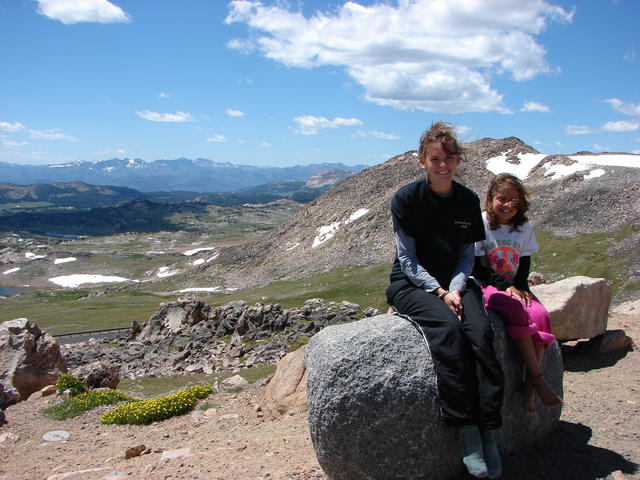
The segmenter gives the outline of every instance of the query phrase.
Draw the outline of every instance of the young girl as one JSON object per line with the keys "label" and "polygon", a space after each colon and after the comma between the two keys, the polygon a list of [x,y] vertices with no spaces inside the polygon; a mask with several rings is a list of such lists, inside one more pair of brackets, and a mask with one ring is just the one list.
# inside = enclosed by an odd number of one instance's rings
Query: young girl
{"label": "young girl", "polygon": [[480,281],[485,300],[485,306],[501,314],[504,319],[507,333],[516,343],[527,372],[523,407],[526,415],[535,415],[535,392],[548,408],[557,408],[564,402],[548,385],[541,372],[541,364],[544,352],[555,340],[550,331],[549,313],[529,290],[528,283],[531,254],[539,249],[531,224],[525,215],[529,206],[524,185],[516,176],[502,173],[496,176],[491,183],[487,193],[483,217],[486,239],[475,243],[476,258],[473,276]]}

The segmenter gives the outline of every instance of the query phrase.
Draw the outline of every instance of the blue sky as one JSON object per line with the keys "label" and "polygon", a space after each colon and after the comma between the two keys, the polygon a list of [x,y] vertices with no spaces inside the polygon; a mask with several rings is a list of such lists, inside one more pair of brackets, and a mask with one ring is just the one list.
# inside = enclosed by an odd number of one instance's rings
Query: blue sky
{"label": "blue sky", "polygon": [[170,159],[184,157],[263,166],[279,166],[325,162],[372,165],[416,147],[421,132],[435,120],[452,121],[464,141],[515,136],[543,153],[608,152],[640,152],[640,2],[636,0],[584,0],[575,2],[531,0],[430,0],[344,1],[191,0],[0,0],[0,162],[43,164],[113,158]]}

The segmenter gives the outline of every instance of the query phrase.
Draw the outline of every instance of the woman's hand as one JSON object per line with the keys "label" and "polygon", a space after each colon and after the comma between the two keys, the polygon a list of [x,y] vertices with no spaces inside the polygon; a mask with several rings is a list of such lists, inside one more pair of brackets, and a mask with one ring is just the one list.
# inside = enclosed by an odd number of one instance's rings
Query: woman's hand
{"label": "woman's hand", "polygon": [[520,300],[528,307],[531,305],[532,296],[531,292],[523,290],[519,290],[519,289],[512,285],[505,290],[510,296],[518,298]]}
{"label": "woman's hand", "polygon": [[458,290],[451,290],[443,299],[447,305],[453,312],[457,316],[460,321],[462,321],[463,311],[463,306],[461,296],[461,292]]}

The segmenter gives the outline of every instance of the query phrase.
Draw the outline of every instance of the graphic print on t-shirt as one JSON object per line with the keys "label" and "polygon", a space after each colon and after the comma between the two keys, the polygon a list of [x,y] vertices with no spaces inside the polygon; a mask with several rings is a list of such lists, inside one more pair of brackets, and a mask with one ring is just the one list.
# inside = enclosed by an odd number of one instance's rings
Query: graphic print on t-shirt
{"label": "graphic print on t-shirt", "polygon": [[518,268],[520,255],[519,255],[518,250],[510,246],[502,245],[503,246],[498,246],[490,250],[487,255],[489,267],[496,272],[505,276],[508,280],[512,280]]}

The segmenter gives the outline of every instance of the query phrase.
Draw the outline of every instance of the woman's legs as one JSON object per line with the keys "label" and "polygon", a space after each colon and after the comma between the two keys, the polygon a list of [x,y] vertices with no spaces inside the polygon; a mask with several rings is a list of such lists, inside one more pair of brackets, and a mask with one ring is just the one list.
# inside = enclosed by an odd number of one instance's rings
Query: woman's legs
{"label": "woman's legs", "polygon": [[480,434],[483,456],[489,478],[496,478],[500,476],[502,471],[501,461],[495,437],[495,430],[501,426],[502,422],[501,411],[504,386],[504,374],[495,354],[493,346],[493,328],[489,320],[483,304],[482,293],[474,282],[469,282],[462,297],[464,309],[462,324],[463,331],[472,349],[476,366],[476,373],[478,380],[478,395],[480,419]]}
{"label": "woman's legs", "polygon": [[468,425],[477,423],[477,381],[475,377],[473,357],[461,329],[459,321],[445,303],[434,295],[416,287],[408,287],[399,291],[393,299],[393,305],[399,313],[408,316],[425,335],[428,340],[429,348],[436,372],[440,406],[443,419],[450,426]]}
{"label": "woman's legs", "polygon": [[504,374],[502,368],[497,359],[493,346],[493,328],[489,320],[482,301],[482,292],[474,282],[470,281],[462,295],[462,300],[464,308],[463,320],[461,325],[466,339],[472,350],[478,384],[479,422],[480,428],[487,430],[500,428],[502,422],[501,411],[504,388]]}
{"label": "woman's legs", "polygon": [[471,475],[480,478],[485,478],[488,474],[483,451],[483,443],[478,426],[480,419],[478,403],[478,380],[476,376],[474,357],[461,323],[443,301],[421,289],[409,287],[398,292],[393,299],[393,305],[399,313],[408,316],[425,335],[428,340],[429,348],[436,371],[441,414],[446,424],[459,427],[460,443],[463,462]]}

